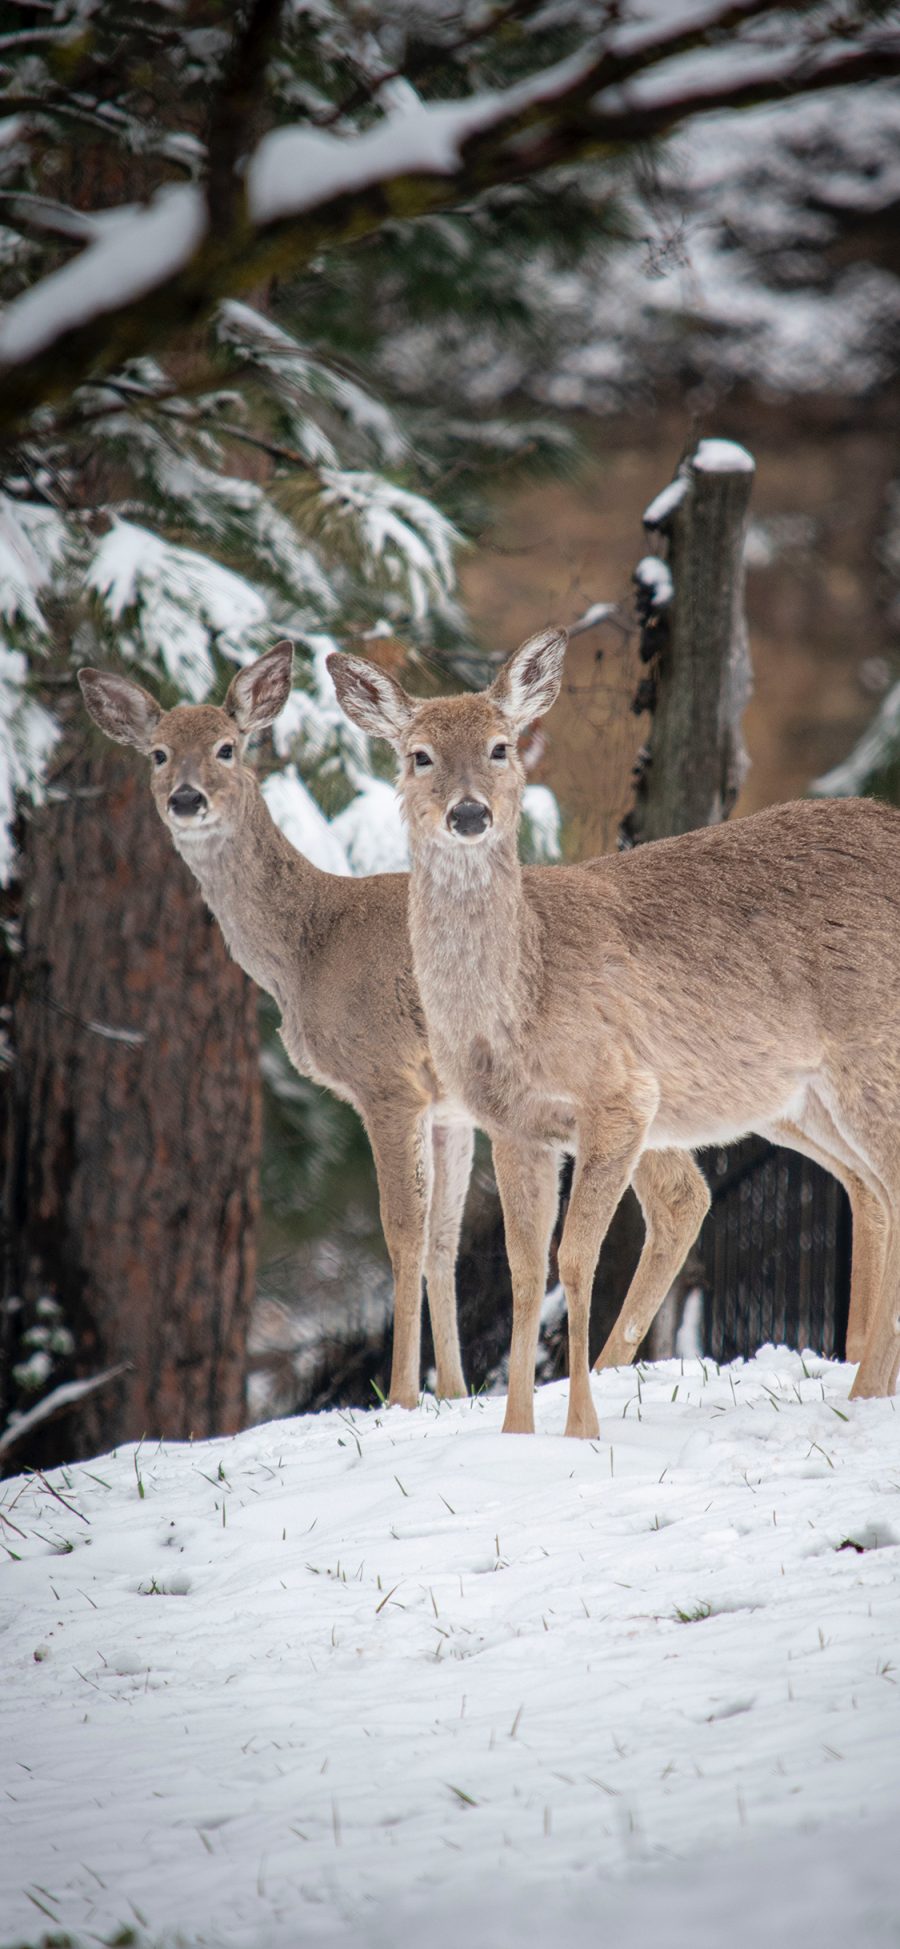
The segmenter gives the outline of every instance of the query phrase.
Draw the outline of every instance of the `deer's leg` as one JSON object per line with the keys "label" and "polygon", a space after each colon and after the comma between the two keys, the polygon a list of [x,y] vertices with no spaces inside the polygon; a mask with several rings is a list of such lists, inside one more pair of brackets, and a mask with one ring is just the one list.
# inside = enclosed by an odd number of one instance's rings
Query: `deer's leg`
{"label": "deer's leg", "polygon": [[[873,1276],[858,1304],[857,1320],[852,1321],[853,1288],[851,1292],[851,1321],[848,1325],[848,1359],[850,1355],[850,1324],[854,1326],[854,1349],[862,1329],[864,1335],[857,1373],[850,1390],[850,1399],[893,1396],[900,1372],[900,1156],[895,1152],[892,1131],[882,1131],[883,1154],[873,1159],[878,1169],[878,1197],[873,1199],[870,1188],[866,1187],[864,1247]],[[854,1271],[857,1257],[857,1207],[854,1203]],[[874,1283],[874,1272],[881,1271],[876,1291]]]}
{"label": "deer's leg", "polygon": [[887,1397],[895,1393],[900,1372],[900,1182],[896,1183],[887,1228],[881,1286],[867,1327],[864,1345],[856,1376],[850,1390],[850,1399]]}
{"label": "deer's leg", "polygon": [[647,1151],[640,1155],[631,1182],[643,1210],[646,1232],[641,1257],[616,1322],[594,1366],[595,1371],[632,1362],[698,1233],[709,1208],[710,1196],[706,1180],[689,1153],[672,1150]]}
{"label": "deer's leg", "polygon": [[425,1258],[425,1278],[436,1364],[436,1393],[443,1398],[464,1397],[466,1390],[459,1345],[456,1282],[456,1265],[463,1212],[471,1171],[474,1143],[474,1127],[464,1123],[442,1124],[434,1122],[432,1128],[433,1185],[428,1218]]}
{"label": "deer's leg", "polygon": [[421,1350],[421,1304],[427,1218],[431,1191],[432,1156],[427,1111],[419,1104],[402,1107],[392,1104],[389,1116],[381,1110],[364,1118],[372,1147],[378,1180],[381,1220],[394,1276],[394,1333],[389,1403],[411,1409],[418,1404]]}
{"label": "deer's leg", "polygon": [[513,1289],[513,1322],[509,1366],[509,1384],[503,1432],[534,1433],[534,1369],[541,1307],[546,1290],[549,1250],[559,1202],[559,1154],[554,1150],[505,1137],[494,1139],[492,1146],[495,1175],[503,1212],[506,1247]]}
{"label": "deer's leg", "polygon": [[852,1218],[852,1254],[850,1303],[847,1331],[846,1358],[857,1363],[862,1359],[869,1325],[875,1316],[884,1278],[890,1226],[889,1212],[880,1196],[847,1161],[847,1154],[830,1119],[817,1112],[814,1136],[793,1122],[779,1122],[770,1128],[773,1140],[799,1152],[829,1171],[843,1187],[850,1202]]}
{"label": "deer's leg", "polygon": [[900,1368],[900,1251],[900,1228],[892,1222],[892,1238],[895,1242],[888,1252],[886,1277],[887,1285],[877,1314],[869,1329],[863,1353],[850,1392],[850,1399],[883,1398],[895,1395]]}
{"label": "deer's leg", "polygon": [[566,1435],[586,1438],[597,1437],[599,1427],[590,1388],[588,1341],[592,1285],[601,1244],[622,1194],[632,1177],[651,1116],[641,1116],[638,1103],[622,1101],[605,1106],[602,1124],[594,1121],[579,1128],[576,1169],[559,1252],[559,1268],[568,1308],[570,1385]]}
{"label": "deer's leg", "polygon": [[[869,1292],[858,1304],[859,1316],[868,1311],[862,1355],[850,1393],[852,1399],[893,1395],[900,1370],[900,1158],[891,1075],[879,1070],[867,1075],[855,1065],[824,1075],[810,1104],[810,1115],[803,1118],[803,1132],[818,1139],[821,1125],[829,1132],[828,1148],[836,1147],[881,1207],[881,1239],[868,1247],[874,1259],[883,1251],[881,1275],[877,1295],[870,1284]],[[865,1210],[871,1221],[871,1201]]]}
{"label": "deer's leg", "polygon": [[862,1360],[870,1327],[876,1315],[886,1273],[890,1226],[890,1217],[881,1200],[854,1174],[847,1173],[842,1180],[850,1202],[852,1219],[851,1247],[852,1251],[850,1300],[846,1338],[846,1359],[858,1363]]}

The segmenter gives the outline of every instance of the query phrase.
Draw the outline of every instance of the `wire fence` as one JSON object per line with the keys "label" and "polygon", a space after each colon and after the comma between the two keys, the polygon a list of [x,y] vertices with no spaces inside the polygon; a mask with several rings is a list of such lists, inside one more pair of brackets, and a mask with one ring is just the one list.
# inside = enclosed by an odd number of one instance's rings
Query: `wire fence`
{"label": "wire fence", "polygon": [[[698,1159],[711,1187],[712,1205],[679,1285],[702,1291],[701,1350],[720,1363],[751,1356],[767,1341],[836,1358],[844,1356],[850,1292],[851,1223],[848,1201],[834,1178],[799,1155],[752,1137],[730,1148],[707,1150]],[[252,1364],[254,1413],[261,1415],[340,1405],[366,1405],[387,1391],[391,1348],[390,1281],[385,1275],[380,1313],[295,1319],[258,1317]],[[461,1329],[467,1376],[476,1391],[502,1374],[511,1331],[512,1303],[502,1219],[482,1166],[480,1222],[466,1228],[458,1266]],[[591,1356],[598,1354],[621,1306],[644,1240],[637,1202],[630,1196],[617,1216],[601,1260],[594,1295]],[[563,1377],[568,1371],[567,1323],[564,1310],[548,1324],[542,1338],[541,1378]],[[433,1359],[427,1315],[422,1336],[426,1371]],[[648,1357],[664,1357],[673,1350],[665,1335]],[[564,1172],[560,1224],[565,1210],[571,1169]],[[677,1308],[666,1331],[675,1335]],[[555,1252],[551,1256],[551,1284],[556,1278]]]}
{"label": "wire fence", "polygon": [[835,1178],[796,1153],[751,1138],[726,1150],[708,1150],[699,1160],[708,1177],[713,1203],[697,1244],[704,1301],[703,1347],[717,1362],[750,1355],[768,1341],[831,1356],[844,1356],[850,1292],[851,1224],[848,1200]]}

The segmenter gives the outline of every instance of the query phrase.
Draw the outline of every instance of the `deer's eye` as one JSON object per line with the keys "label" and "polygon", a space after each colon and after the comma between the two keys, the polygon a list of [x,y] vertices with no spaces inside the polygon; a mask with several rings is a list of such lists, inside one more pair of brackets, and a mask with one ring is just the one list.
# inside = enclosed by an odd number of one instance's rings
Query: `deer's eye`
{"label": "deer's eye", "polygon": [[492,746],[490,754],[491,759],[499,762],[506,760],[508,752],[508,744],[504,741],[499,741]]}
{"label": "deer's eye", "polygon": [[415,768],[421,770],[431,767],[434,762],[428,752],[421,748],[414,751],[412,755]]}
{"label": "deer's eye", "polygon": [[167,752],[163,749],[159,748],[155,748],[151,753],[152,760],[155,766],[159,767],[163,765],[167,762]]}
{"label": "deer's eye", "polygon": [[216,755],[219,760],[227,762],[233,758],[234,754],[234,743],[226,742],[218,748]]}

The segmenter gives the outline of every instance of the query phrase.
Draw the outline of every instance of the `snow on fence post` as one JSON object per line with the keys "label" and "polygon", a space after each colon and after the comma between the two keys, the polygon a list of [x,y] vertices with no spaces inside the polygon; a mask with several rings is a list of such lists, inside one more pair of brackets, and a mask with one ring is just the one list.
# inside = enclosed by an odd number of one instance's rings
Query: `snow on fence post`
{"label": "snow on fence post", "polygon": [[665,547],[666,555],[647,555],[635,571],[638,610],[642,625],[641,655],[652,666],[638,689],[634,708],[653,712],[652,730],[634,768],[635,799],[619,830],[622,847],[670,836],[728,818],[747,768],[740,725],[752,682],[743,599],[743,552],[755,461],[744,448],[730,441],[705,438],[644,513],[644,527]]}

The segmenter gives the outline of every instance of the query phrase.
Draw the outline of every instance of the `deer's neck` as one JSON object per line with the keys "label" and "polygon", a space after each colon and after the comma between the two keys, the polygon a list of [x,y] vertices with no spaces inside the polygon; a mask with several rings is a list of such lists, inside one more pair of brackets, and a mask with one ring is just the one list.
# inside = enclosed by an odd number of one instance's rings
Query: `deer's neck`
{"label": "deer's neck", "polygon": [[519,1062],[539,981],[539,961],[536,918],[527,904],[514,835],[471,847],[423,841],[413,851],[409,914],[413,960],[425,1012],[432,1052],[445,1085],[471,1104],[479,1089],[478,1078]]}
{"label": "deer's neck", "polygon": [[254,778],[248,772],[242,780],[244,794],[239,816],[226,828],[174,836],[176,846],[197,880],[205,901],[220,926],[230,953],[246,973],[271,995],[284,1014],[289,999],[295,1000],[297,963],[322,889],[329,879],[300,855],[276,826]]}

